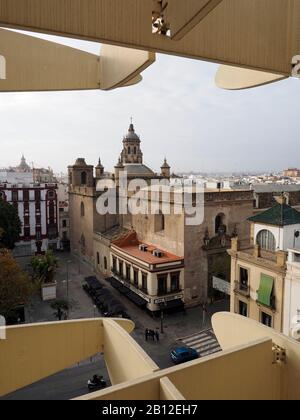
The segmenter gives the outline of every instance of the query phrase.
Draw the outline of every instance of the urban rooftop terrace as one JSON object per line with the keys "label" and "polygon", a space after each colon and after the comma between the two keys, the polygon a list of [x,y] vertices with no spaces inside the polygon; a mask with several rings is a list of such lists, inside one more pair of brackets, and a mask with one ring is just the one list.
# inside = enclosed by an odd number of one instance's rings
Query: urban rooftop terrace
{"label": "urban rooftop terrace", "polygon": [[[107,366],[112,386],[105,390],[78,397],[82,400],[213,400],[289,400],[300,399],[300,343],[276,332],[252,320],[229,313],[217,313],[213,319],[214,331],[222,348],[222,352],[178,366],[162,370],[154,363],[130,335],[135,326],[132,321],[116,319],[92,319],[9,327],[6,331],[6,340],[0,340],[0,395],[2,396],[56,373],[98,353],[103,353]],[[22,349],[22,354],[16,349]]]}

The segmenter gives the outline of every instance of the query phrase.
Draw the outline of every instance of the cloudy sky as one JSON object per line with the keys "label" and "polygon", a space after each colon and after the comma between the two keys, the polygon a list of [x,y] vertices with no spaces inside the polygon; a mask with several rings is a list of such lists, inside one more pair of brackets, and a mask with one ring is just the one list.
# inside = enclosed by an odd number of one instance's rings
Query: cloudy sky
{"label": "cloudy sky", "polygon": [[[111,92],[91,91],[84,92],[0,94],[1,143],[0,168],[18,164],[22,153],[36,166],[52,167],[56,172],[65,171],[68,165],[73,163],[77,157],[85,157],[89,164],[95,164],[100,156],[107,170],[111,170],[116,163],[122,147],[122,136],[127,130],[132,115],[136,130],[141,137],[145,163],[158,171],[165,155],[174,171],[196,171],[219,172],[280,170],[289,166],[300,166],[299,149],[299,109],[300,81],[293,79],[252,90],[236,92],[222,91],[214,86],[214,77],[217,66],[209,63],[159,55],[156,63],[143,73],[144,79],[140,85]],[[99,51],[100,45],[52,37],[44,37],[95,53]]]}

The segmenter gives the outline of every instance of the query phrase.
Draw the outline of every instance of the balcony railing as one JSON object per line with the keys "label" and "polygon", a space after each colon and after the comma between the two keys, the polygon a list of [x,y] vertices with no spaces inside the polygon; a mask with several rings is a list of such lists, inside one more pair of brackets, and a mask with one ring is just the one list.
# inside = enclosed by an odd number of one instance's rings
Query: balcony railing
{"label": "balcony railing", "polygon": [[248,297],[250,297],[250,286],[248,285],[243,284],[237,281],[235,283],[235,287],[234,292],[242,295]]}

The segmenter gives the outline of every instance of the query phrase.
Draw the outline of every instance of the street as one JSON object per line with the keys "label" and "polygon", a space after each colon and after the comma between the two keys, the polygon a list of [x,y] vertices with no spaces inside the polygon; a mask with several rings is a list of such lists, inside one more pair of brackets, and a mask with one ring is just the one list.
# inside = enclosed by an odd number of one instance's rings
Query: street
{"label": "street", "polygon": [[[172,314],[166,314],[163,321],[164,333],[160,335],[160,342],[145,340],[145,328],[160,331],[161,323],[160,318],[153,318],[117,292],[109,283],[98,275],[100,282],[108,288],[124,305],[128,314],[135,323],[136,327],[132,336],[157,364],[162,369],[170,367],[172,363],[170,359],[170,351],[175,347],[190,343],[194,344],[205,350],[205,355],[209,353],[211,347],[212,352],[218,350],[218,346],[212,339],[211,335],[206,336],[201,333],[211,328],[211,315],[216,312],[229,310],[227,301],[218,302],[208,308],[208,312],[205,323],[203,324],[202,309],[198,307],[189,309],[184,312]],[[109,380],[102,355],[98,355],[91,361],[89,360],[46,379],[4,398],[12,400],[27,400],[31,399],[38,400],[64,400],[74,398],[87,393],[87,380],[92,378],[96,374],[103,375],[105,379]],[[86,276],[95,275],[92,269],[86,264],[77,260],[69,254],[59,254],[59,268],[56,278],[58,283],[57,298],[67,300],[67,286],[69,286],[69,299],[71,306],[69,317],[73,319],[90,318],[101,316],[90,297],[83,291],[82,284]],[[40,297],[36,296],[26,310],[26,323],[47,322],[56,321],[50,302],[42,302]],[[67,276],[69,280],[67,285]]]}

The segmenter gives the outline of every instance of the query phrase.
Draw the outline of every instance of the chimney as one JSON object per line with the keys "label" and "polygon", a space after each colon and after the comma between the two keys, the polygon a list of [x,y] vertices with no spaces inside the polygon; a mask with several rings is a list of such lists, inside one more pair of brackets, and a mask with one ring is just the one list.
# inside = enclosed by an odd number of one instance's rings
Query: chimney
{"label": "chimney", "polygon": [[277,265],[280,267],[284,267],[286,266],[287,258],[287,253],[283,251],[277,251],[276,256],[277,254]]}

